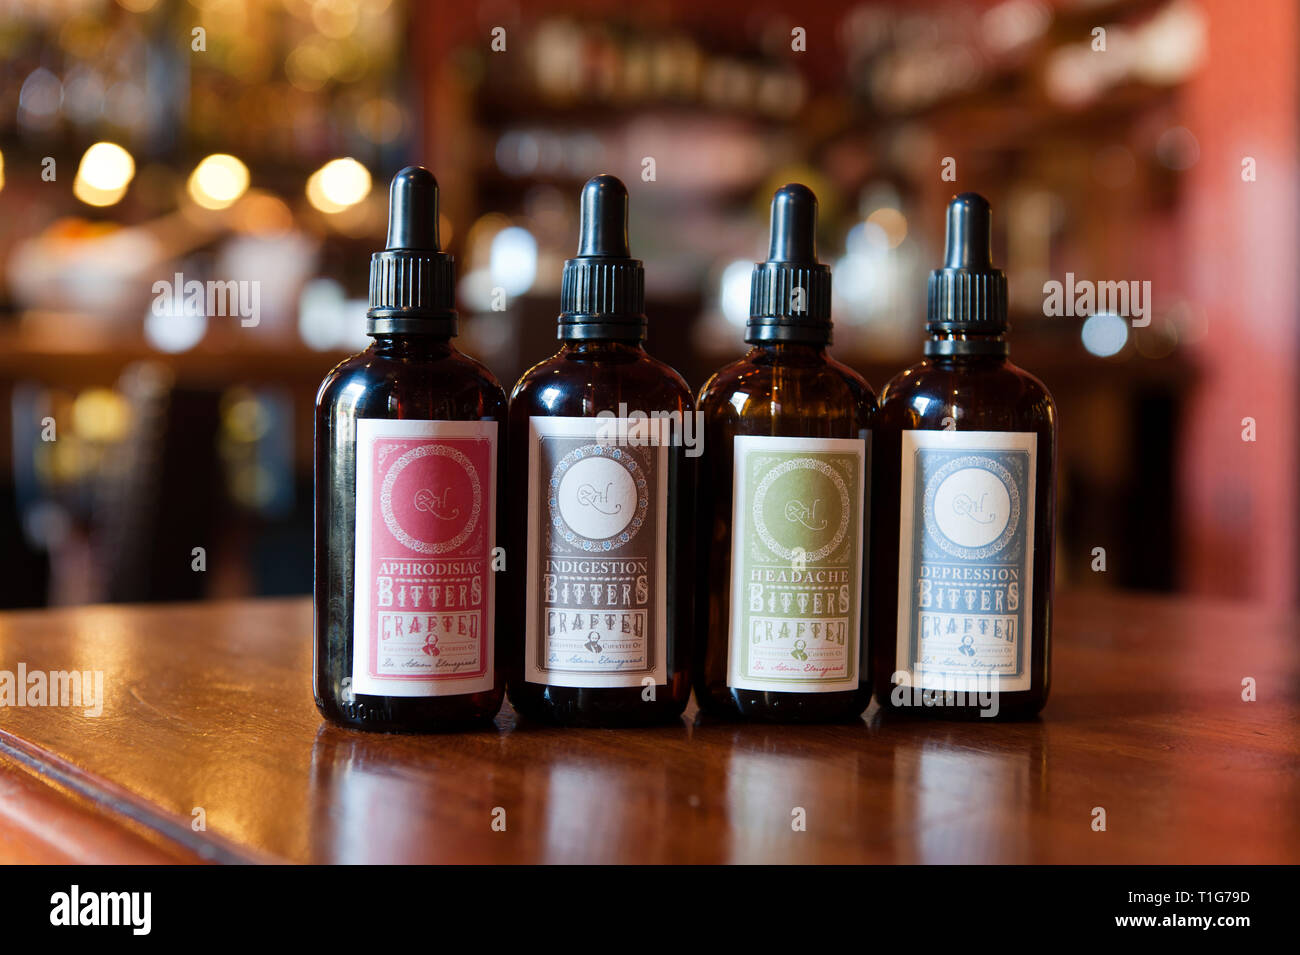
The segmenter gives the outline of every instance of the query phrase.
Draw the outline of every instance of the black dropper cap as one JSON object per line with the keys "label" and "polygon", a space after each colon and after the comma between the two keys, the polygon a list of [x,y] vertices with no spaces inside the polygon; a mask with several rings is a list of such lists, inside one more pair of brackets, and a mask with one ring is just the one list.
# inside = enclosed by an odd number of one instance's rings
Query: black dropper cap
{"label": "black dropper cap", "polygon": [[628,191],[623,182],[612,175],[597,175],[586,183],[581,193],[579,247],[576,257],[566,261],[563,272],[558,337],[565,340],[598,339],[641,342],[645,338],[646,322],[644,311],[644,270],[642,262],[631,257],[628,240]]}
{"label": "black dropper cap", "polygon": [[[991,206],[979,193],[967,192],[953,197],[947,208],[945,264],[931,273],[929,280],[927,330],[932,335],[940,333],[971,333],[983,336],[1001,336],[1007,329],[1007,281],[1004,273],[991,264]],[[989,338],[981,341],[955,340],[929,341],[926,346],[926,354],[943,354],[983,352],[1006,352],[1005,342]]]}
{"label": "black dropper cap", "polygon": [[391,184],[386,249],[372,255],[366,332],[370,335],[399,334],[422,334],[451,337],[455,335],[457,315],[454,305],[454,265],[452,256],[441,251],[439,239],[438,185],[431,171],[421,166],[409,166],[396,173]]}
{"label": "black dropper cap", "polygon": [[816,250],[817,200],[814,193],[802,184],[790,183],[777,190],[771,204],[770,243],[767,261],[756,264],[751,279],[750,316],[747,323],[745,341],[750,342],[786,342],[825,345],[831,341],[831,272],[829,266],[819,263]]}

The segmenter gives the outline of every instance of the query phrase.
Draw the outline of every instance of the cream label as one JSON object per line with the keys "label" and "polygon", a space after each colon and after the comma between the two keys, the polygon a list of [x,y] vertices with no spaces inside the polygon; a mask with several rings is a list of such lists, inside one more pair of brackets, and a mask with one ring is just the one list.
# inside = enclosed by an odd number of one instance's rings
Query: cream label
{"label": "cream label", "polygon": [[728,685],[737,688],[791,692],[823,692],[857,690],[862,643],[863,515],[865,501],[866,443],[863,439],[826,439],[738,435],[734,440],[731,607],[728,652]]}
{"label": "cream label", "polygon": [[[530,420],[528,475],[528,532],[525,678],[528,682],[575,687],[641,686],[648,678],[656,684],[667,683],[667,622],[666,581],[668,422],[603,418],[533,416]],[[630,423],[637,441],[617,441],[610,435],[627,434]]]}
{"label": "cream label", "polygon": [[898,601],[896,670],[909,672],[912,687],[958,691],[991,684],[1003,693],[1030,689],[1033,554],[1037,436],[1033,433],[904,430],[902,434]]}
{"label": "cream label", "polygon": [[494,584],[490,555],[495,542],[497,422],[486,421],[357,420],[355,597],[352,689],[355,693],[390,696],[440,696],[480,692],[494,687]]}

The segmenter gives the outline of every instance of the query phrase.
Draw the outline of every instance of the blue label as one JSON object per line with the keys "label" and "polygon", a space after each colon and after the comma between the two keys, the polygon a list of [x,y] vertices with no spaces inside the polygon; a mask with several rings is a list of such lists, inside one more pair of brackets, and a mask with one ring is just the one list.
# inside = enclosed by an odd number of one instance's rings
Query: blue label
{"label": "blue label", "polygon": [[1036,434],[1026,433],[910,431],[903,434],[899,602],[898,669],[910,671],[912,685],[954,690],[994,676],[1001,691],[1028,689],[1030,680],[1030,640]]}

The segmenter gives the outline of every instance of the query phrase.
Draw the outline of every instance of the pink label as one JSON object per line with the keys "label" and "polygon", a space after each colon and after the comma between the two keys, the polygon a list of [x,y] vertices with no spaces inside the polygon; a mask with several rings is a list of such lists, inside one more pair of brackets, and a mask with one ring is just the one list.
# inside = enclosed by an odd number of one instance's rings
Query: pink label
{"label": "pink label", "polygon": [[357,422],[357,544],[353,692],[387,695],[445,695],[476,692],[493,687],[492,552],[494,542],[496,422],[444,422],[364,419]]}

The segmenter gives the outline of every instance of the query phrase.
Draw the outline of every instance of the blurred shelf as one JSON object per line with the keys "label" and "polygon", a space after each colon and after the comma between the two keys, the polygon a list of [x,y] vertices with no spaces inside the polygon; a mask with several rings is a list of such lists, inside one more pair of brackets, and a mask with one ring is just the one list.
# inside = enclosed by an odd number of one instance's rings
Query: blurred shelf
{"label": "blurred shelf", "polygon": [[156,350],[142,340],[126,340],[119,334],[59,334],[0,329],[0,379],[37,380],[46,385],[72,387],[112,383],[126,366],[139,361],[153,362],[168,368],[180,383],[225,385],[237,382],[274,381],[290,386],[306,381],[318,382],[330,368],[349,355],[350,351],[315,351],[291,340],[268,341],[257,347],[220,347],[202,344],[183,352],[171,353]]}

